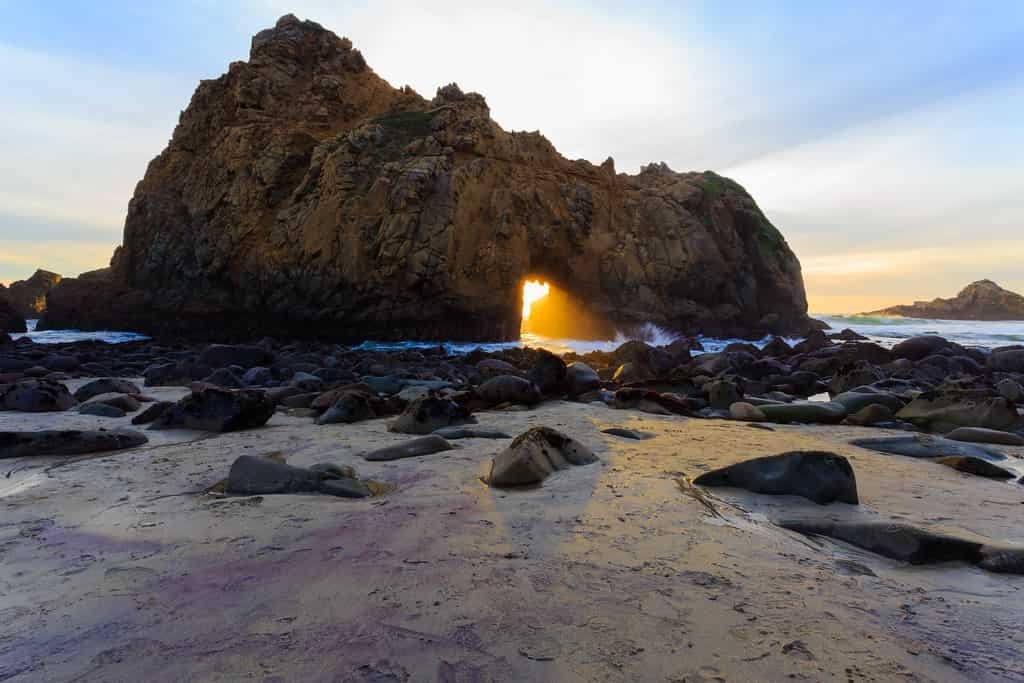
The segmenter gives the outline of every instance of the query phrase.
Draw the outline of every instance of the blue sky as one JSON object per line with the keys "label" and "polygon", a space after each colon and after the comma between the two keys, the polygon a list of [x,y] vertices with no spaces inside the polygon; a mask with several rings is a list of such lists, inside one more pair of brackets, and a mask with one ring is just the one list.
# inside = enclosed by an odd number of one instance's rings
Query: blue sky
{"label": "blue sky", "polygon": [[715,169],[742,182],[785,235],[802,261],[813,311],[848,311],[953,293],[963,284],[986,276],[1024,292],[1024,2],[705,2],[684,3],[548,2],[380,2],[194,0],[176,3],[0,2],[0,146],[0,281],[22,278],[40,265],[69,275],[105,265],[120,238],[126,204],[148,161],[162,149],[199,79],[219,76],[233,60],[246,59],[250,36],[290,11],[350,37],[376,71],[396,85],[410,84],[426,96],[451,80],[487,96],[494,118],[511,130],[542,130],[566,156],[599,162],[612,155],[620,171],[636,171],[642,163],[664,160],[677,170]]}

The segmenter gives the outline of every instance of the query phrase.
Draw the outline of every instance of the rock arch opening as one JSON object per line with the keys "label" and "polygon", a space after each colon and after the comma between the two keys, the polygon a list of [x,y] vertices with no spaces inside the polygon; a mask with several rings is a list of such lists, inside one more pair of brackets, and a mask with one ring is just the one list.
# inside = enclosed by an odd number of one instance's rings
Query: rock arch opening
{"label": "rock arch opening", "polygon": [[607,320],[590,310],[584,302],[556,284],[548,277],[532,275],[524,278],[519,290],[521,315],[520,338],[528,341],[541,338],[602,340],[615,338],[615,327]]}

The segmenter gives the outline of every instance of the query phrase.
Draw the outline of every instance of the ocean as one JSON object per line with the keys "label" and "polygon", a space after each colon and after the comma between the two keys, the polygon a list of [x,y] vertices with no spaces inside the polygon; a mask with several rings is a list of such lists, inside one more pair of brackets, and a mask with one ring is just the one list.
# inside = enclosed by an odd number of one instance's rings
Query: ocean
{"label": "ocean", "polygon": [[[965,346],[986,349],[1024,343],[1024,321],[1007,321],[995,322],[935,320],[855,316],[814,316],[828,323],[836,333],[847,327],[886,347],[891,347],[903,339],[924,334],[935,334]],[[630,337],[620,335],[616,339],[599,341],[550,338],[527,334],[518,342],[489,343],[441,343],[450,354],[465,353],[478,348],[490,351],[526,346],[546,348],[557,353],[572,351],[582,354],[595,350],[611,351],[630,339],[641,339],[655,345],[667,345],[679,336],[650,323]],[[38,343],[53,344],[89,340],[98,340],[114,343],[145,340],[147,336],[127,331],[106,331],[86,332],[75,330],[58,330],[36,331],[36,320],[29,320],[27,333],[10,335],[15,338],[27,337]],[[419,341],[391,342],[367,341],[354,348],[366,350],[394,350],[437,347],[440,343]],[[708,352],[719,351],[729,343],[742,340],[698,337]],[[759,346],[767,343],[769,337],[752,343]],[[799,342],[800,338],[787,338],[792,343]]]}

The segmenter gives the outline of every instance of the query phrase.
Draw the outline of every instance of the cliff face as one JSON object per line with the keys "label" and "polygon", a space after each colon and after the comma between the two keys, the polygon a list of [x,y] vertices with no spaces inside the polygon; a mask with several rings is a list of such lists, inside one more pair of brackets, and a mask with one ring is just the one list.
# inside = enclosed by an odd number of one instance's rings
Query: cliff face
{"label": "cliff face", "polygon": [[167,149],[151,163],[129,206],[123,241],[108,270],[65,283],[52,293],[43,327],[128,327],[151,333],[324,335],[337,338],[512,339],[519,335],[522,281],[528,276],[548,280],[615,325],[650,321],[694,332],[741,334],[802,331],[809,326],[799,261],[742,187],[713,173],[675,173],[663,165],[651,165],[635,176],[616,173],[610,159],[600,166],[564,159],[539,133],[509,133],[492,121],[484,98],[449,85],[428,102],[410,89],[395,89],[376,75],[350,43],[314,24],[288,16],[254,38],[249,62],[232,63],[226,75],[200,84]]}
{"label": "cliff face", "polygon": [[862,315],[886,315],[933,319],[993,321],[1008,320],[1024,320],[1024,296],[1004,289],[991,280],[980,280],[969,285],[959,292],[956,297],[948,299],[937,298],[929,302],[916,302],[911,305],[902,305],[871,312]]}

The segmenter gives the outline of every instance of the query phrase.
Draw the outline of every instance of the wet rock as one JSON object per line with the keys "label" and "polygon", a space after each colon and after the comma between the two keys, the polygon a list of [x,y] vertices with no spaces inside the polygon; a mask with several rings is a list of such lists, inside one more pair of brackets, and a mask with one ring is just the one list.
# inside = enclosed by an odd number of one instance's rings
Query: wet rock
{"label": "wet rock", "polygon": [[225,487],[227,493],[235,495],[260,495],[306,493],[318,492],[341,497],[359,498],[372,496],[371,490],[363,483],[353,479],[335,476],[332,472],[295,467],[267,457],[245,455],[237,458],[231,466]]}
{"label": "wet rock", "polygon": [[123,394],[141,394],[141,389],[135,384],[127,380],[111,378],[101,378],[89,382],[80,387],[74,394],[75,399],[80,402],[84,402],[98,395],[114,393]]}
{"label": "wet rock", "polygon": [[492,487],[513,487],[540,483],[555,471],[565,469],[570,466],[591,464],[599,459],[591,450],[576,440],[548,427],[534,427],[516,438],[509,447],[493,459],[486,481]]}
{"label": "wet rock", "polygon": [[882,453],[919,458],[934,458],[950,456],[973,457],[995,462],[1005,460],[1006,456],[1002,453],[990,448],[922,434],[904,436],[856,439],[849,441],[852,445]]}
{"label": "wet rock", "polygon": [[794,451],[777,455],[755,458],[703,474],[694,480],[695,484],[703,486],[723,486],[743,488],[756,493],[774,495],[798,495],[823,505],[835,501],[858,505],[858,495],[854,471],[848,460],[842,456],[830,452],[818,451]]}
{"label": "wet rock", "polygon": [[838,403],[844,406],[850,414],[855,413],[870,405],[882,405],[888,408],[893,414],[904,407],[904,401],[894,394],[886,391],[876,390],[857,390],[837,394],[832,398],[832,402]]}
{"label": "wet rock", "polygon": [[944,431],[961,426],[1004,430],[1012,427],[1018,419],[1016,409],[1004,398],[973,399],[929,393],[921,394],[895,414],[898,419],[904,420],[923,428]]}
{"label": "wet rock", "polygon": [[503,431],[476,427],[453,426],[455,427],[445,427],[434,431],[433,433],[447,440],[453,440],[473,438],[500,439],[511,438],[511,436]]}
{"label": "wet rock", "polygon": [[235,390],[206,386],[181,399],[171,407],[164,411],[151,427],[153,429],[182,428],[205,431],[228,432],[254,428],[264,425],[274,413],[275,405],[266,392],[250,389]]}
{"label": "wet rock", "polygon": [[588,392],[600,389],[601,385],[600,375],[585,363],[577,361],[568,365],[566,369],[566,375],[567,389],[570,396],[577,397]]}
{"label": "wet rock", "polygon": [[868,426],[887,421],[892,419],[893,415],[893,411],[885,405],[879,404],[871,404],[862,408],[845,419],[846,423],[858,426]]}
{"label": "wet rock", "polygon": [[999,372],[1024,373],[1024,349],[1011,349],[1007,350],[996,350],[989,356],[986,362],[989,369]]}
{"label": "wet rock", "polygon": [[125,411],[115,406],[99,402],[90,402],[80,406],[78,411],[80,414],[100,417],[113,418],[120,418],[125,416]]}
{"label": "wet rock", "polygon": [[1019,403],[1024,402],[1024,388],[1017,382],[1009,378],[1006,378],[996,383],[995,388],[997,393],[1012,403]]}
{"label": "wet rock", "polygon": [[389,426],[390,431],[399,433],[416,434],[429,434],[444,427],[455,425],[469,421],[470,417],[467,411],[459,404],[449,399],[432,396],[428,396],[414,401],[407,406],[403,412]]}
{"label": "wet rock", "polygon": [[945,438],[956,441],[1007,445],[1012,446],[1024,446],[1024,437],[1014,433],[997,430],[973,427],[960,427],[946,434]]}
{"label": "wet rock", "polygon": [[514,375],[502,375],[488,380],[478,387],[477,391],[484,401],[494,405],[504,403],[513,403],[527,405],[532,405],[541,400],[540,393],[535,385],[529,380]]}
{"label": "wet rock", "polygon": [[232,365],[236,365],[246,368],[261,366],[272,366],[276,359],[273,353],[259,346],[213,344],[203,350],[199,358],[201,363],[217,368]]}
{"label": "wet rock", "polygon": [[140,413],[132,418],[132,424],[137,425],[148,424],[154,421],[158,418],[169,408],[175,404],[173,402],[165,401],[160,401],[152,404]]}
{"label": "wet rock", "polygon": [[801,533],[825,536],[843,541],[883,556],[916,564],[926,564],[953,561],[962,561],[974,564],[981,560],[982,543],[963,539],[942,533],[937,533],[900,523],[876,522],[841,522],[826,520],[785,520],[777,522],[779,526]]}
{"label": "wet rock", "polygon": [[970,456],[943,456],[935,459],[935,462],[945,465],[961,472],[989,478],[1002,479],[1011,479],[1016,477],[1015,473],[983,459]]}
{"label": "wet rock", "polygon": [[451,450],[452,446],[446,439],[434,433],[429,435],[372,451],[362,456],[368,461],[388,461],[433,454],[439,452]]}
{"label": "wet rock", "polygon": [[23,333],[27,331],[26,321],[24,316],[19,312],[4,298],[0,298],[0,333]]}
{"label": "wet rock", "polygon": [[132,448],[147,443],[148,438],[135,430],[120,429],[116,430],[49,430],[25,432],[8,431],[0,432],[0,459],[32,456],[75,455]]}
{"label": "wet rock", "polygon": [[24,412],[56,412],[68,410],[78,403],[63,383],[45,379],[25,379],[0,388],[0,410]]}
{"label": "wet rock", "polygon": [[537,360],[529,372],[528,378],[540,391],[543,395],[552,396],[559,396],[567,393],[567,366],[561,358],[542,349]]}
{"label": "wet rock", "polygon": [[788,404],[764,405],[759,407],[769,422],[780,423],[790,423],[788,422],[835,424],[840,422],[847,416],[847,410],[842,404],[834,402],[818,402],[802,401]]}
{"label": "wet rock", "polygon": [[765,413],[758,407],[750,403],[744,402],[737,402],[729,405],[729,418],[735,420],[753,422],[762,422],[767,420]]}
{"label": "wet rock", "polygon": [[[339,392],[333,403],[317,420],[317,424],[321,425],[341,423],[348,424],[376,418],[377,414],[373,406],[369,393],[359,390],[352,389]],[[316,397],[310,404],[315,404],[320,398]]]}
{"label": "wet rock", "polygon": [[604,433],[623,438],[634,440],[645,440],[653,438],[655,435],[650,433],[621,427],[613,427],[600,430]]}
{"label": "wet rock", "polygon": [[952,347],[951,343],[942,337],[931,335],[923,335],[907,339],[895,345],[892,350],[895,356],[899,358],[905,358],[914,361],[921,360],[928,356],[935,354]]}

